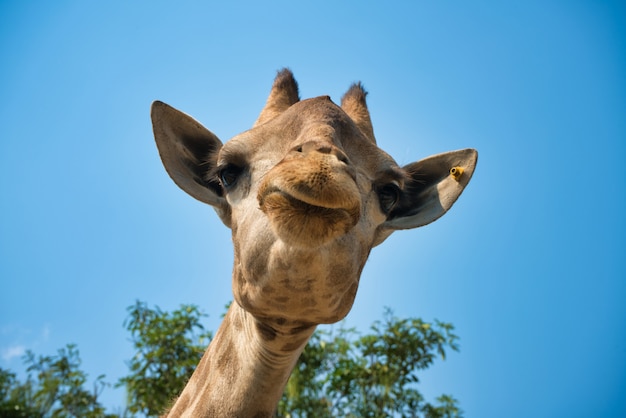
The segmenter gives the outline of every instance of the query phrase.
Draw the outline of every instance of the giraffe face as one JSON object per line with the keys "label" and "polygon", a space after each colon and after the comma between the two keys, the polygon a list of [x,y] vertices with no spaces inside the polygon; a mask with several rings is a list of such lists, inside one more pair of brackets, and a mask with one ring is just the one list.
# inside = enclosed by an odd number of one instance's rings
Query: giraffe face
{"label": "giraffe face", "polygon": [[399,196],[394,190],[403,186],[404,175],[393,159],[365,137],[343,110],[324,96],[296,103],[277,117],[228,141],[218,153],[216,171],[230,211],[230,224],[235,245],[234,294],[240,305],[257,316],[284,319],[297,322],[330,323],[338,321],[347,314],[354,300],[361,271],[371,249],[384,232],[381,228]]}
{"label": "giraffe face", "polygon": [[[314,250],[327,245],[347,234],[360,223],[360,231],[371,236],[365,239],[374,242],[376,227],[384,223],[399,196],[398,190],[404,182],[404,174],[393,159],[369,141],[342,110],[327,98],[321,97],[296,103],[282,114],[266,123],[232,139],[223,146],[218,155],[216,172],[231,214],[231,223],[260,219],[271,226],[273,238],[283,241],[287,245],[306,250]],[[370,226],[368,233],[363,229],[364,225]]]}
{"label": "giraffe face", "polygon": [[360,274],[371,249],[395,230],[417,227],[437,219],[449,209],[467,184],[473,173],[477,157],[476,151],[471,149],[445,153],[401,167],[386,153],[376,145],[361,85],[354,85],[343,98],[341,107],[336,105],[327,96],[299,101],[296,82],[289,71],[283,71],[277,76],[267,103],[254,127],[224,143],[190,117],[160,102],[153,103],[152,116],[157,144],[166,169],[175,182],[192,196],[213,206],[224,223],[232,229],[235,257],[233,276],[233,290],[236,301],[249,313],[275,324],[312,324],[337,322],[348,313],[356,295]]}

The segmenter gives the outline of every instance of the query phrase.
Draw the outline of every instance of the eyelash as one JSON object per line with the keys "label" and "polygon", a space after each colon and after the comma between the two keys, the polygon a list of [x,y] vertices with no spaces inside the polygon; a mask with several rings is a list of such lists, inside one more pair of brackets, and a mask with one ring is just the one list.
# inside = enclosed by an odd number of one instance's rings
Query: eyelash
{"label": "eyelash", "polygon": [[217,170],[217,177],[222,187],[227,190],[235,186],[240,176],[243,171],[243,168],[237,165],[233,164],[226,164]]}
{"label": "eyelash", "polygon": [[394,207],[399,202],[400,198],[401,191],[398,185],[394,183],[390,183],[383,186],[379,187],[377,191],[380,204],[382,211],[387,214],[391,212]]}

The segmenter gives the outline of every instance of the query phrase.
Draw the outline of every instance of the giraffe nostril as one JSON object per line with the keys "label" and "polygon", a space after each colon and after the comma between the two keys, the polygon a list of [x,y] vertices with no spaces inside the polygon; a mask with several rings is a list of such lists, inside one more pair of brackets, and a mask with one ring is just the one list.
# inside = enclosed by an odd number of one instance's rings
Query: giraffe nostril
{"label": "giraffe nostril", "polygon": [[347,165],[351,165],[350,164],[348,157],[342,151],[338,150],[337,149],[337,153],[335,154],[339,161],[340,161]]}
{"label": "giraffe nostril", "polygon": [[317,147],[316,147],[315,151],[316,151],[323,154],[331,154],[332,152],[332,147],[329,145],[321,145]]}
{"label": "giraffe nostril", "polygon": [[327,154],[331,152],[331,147],[327,144],[323,143],[319,141],[309,141],[297,146],[296,150],[305,154],[308,154],[312,152],[317,152]]}
{"label": "giraffe nostril", "polygon": [[315,152],[326,155],[331,155],[335,156],[338,160],[347,165],[350,165],[349,159],[345,153],[339,148],[333,144],[327,142],[315,141],[309,141],[297,146],[292,149],[299,153],[303,153],[306,155],[310,153]]}

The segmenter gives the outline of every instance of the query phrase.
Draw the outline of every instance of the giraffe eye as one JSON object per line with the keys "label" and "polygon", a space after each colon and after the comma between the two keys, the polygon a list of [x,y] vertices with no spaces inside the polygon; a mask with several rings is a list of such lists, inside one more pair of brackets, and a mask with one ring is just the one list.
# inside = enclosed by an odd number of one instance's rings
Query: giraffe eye
{"label": "giraffe eye", "polygon": [[383,186],[379,188],[377,192],[381,208],[384,213],[388,214],[391,210],[396,204],[399,200],[400,196],[400,189],[395,183],[391,183]]}
{"label": "giraffe eye", "polygon": [[219,170],[218,175],[221,184],[224,189],[229,189],[235,185],[240,175],[243,170],[241,167],[231,164],[229,164]]}

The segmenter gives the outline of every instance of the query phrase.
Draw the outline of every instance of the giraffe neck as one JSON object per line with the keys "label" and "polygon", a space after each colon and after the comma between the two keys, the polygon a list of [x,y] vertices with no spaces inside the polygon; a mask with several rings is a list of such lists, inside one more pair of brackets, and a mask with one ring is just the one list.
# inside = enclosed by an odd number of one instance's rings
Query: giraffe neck
{"label": "giraffe neck", "polygon": [[304,347],[315,329],[315,326],[282,328],[259,321],[233,301],[215,336],[183,391],[167,417],[272,417],[290,374]]}

